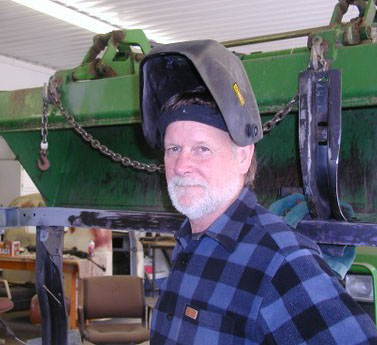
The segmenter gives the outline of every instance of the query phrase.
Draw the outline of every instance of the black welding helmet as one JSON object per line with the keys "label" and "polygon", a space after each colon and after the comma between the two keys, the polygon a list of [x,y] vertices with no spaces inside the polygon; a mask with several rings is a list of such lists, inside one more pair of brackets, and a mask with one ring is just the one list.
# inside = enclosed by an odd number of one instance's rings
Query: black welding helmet
{"label": "black welding helmet", "polygon": [[159,127],[159,119],[162,107],[169,98],[179,92],[185,92],[204,85],[208,89],[215,101],[223,117],[229,133],[234,142],[239,146],[243,146],[255,143],[263,137],[261,121],[257,104],[248,77],[241,61],[238,57],[214,40],[197,40],[164,45],[153,48],[143,60],[140,67],[140,107],[142,124],[145,137],[149,145],[154,148],[163,148],[163,135]]}

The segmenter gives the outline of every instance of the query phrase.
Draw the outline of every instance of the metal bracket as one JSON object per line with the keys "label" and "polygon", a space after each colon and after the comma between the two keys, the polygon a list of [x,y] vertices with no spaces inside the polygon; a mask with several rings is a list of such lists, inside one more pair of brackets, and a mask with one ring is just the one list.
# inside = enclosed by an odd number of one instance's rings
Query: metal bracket
{"label": "metal bracket", "polygon": [[[151,49],[150,45],[143,31],[139,29],[131,30],[118,30],[105,34],[96,35],[93,40],[93,44],[89,49],[84,58],[80,66],[76,67],[72,72],[72,76],[73,80],[85,80],[112,77],[130,74],[138,73],[139,68],[139,64],[142,59]],[[140,46],[141,53],[135,53],[131,50],[133,46]]]}
{"label": "metal bracket", "polygon": [[307,201],[310,214],[313,219],[320,219],[324,220],[333,218],[346,221],[339,204],[338,189],[338,168],[341,134],[341,74],[340,70],[318,71],[310,70],[300,73],[299,78],[299,145],[301,169],[304,191]]}
{"label": "metal bracket", "polygon": [[[375,41],[376,37],[375,30],[376,26],[375,22],[376,10],[376,0],[339,0],[338,4],[335,6],[330,23],[330,28],[339,27],[339,43],[341,42],[345,45],[356,45],[361,44],[363,40]],[[343,16],[349,10],[349,5],[354,5],[358,8],[359,16],[348,23],[342,23]]]}

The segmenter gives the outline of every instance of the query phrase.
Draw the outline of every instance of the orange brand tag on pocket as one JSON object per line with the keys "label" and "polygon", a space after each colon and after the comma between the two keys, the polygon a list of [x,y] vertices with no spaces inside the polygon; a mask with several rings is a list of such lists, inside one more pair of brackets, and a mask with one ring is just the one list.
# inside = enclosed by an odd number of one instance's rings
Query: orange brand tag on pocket
{"label": "orange brand tag on pocket", "polygon": [[184,315],[192,319],[196,320],[198,316],[199,312],[199,311],[189,306],[186,306]]}

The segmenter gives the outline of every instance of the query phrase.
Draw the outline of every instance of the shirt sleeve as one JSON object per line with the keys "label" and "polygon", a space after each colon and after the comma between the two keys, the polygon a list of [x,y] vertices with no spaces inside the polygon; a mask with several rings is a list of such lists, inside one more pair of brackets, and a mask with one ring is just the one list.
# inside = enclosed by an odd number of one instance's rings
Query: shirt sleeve
{"label": "shirt sleeve", "polygon": [[258,317],[258,336],[261,344],[277,344],[282,345],[307,344],[346,345],[377,344],[377,330],[370,318],[343,288],[320,256],[307,249],[300,249],[284,257],[275,273],[266,285]]}

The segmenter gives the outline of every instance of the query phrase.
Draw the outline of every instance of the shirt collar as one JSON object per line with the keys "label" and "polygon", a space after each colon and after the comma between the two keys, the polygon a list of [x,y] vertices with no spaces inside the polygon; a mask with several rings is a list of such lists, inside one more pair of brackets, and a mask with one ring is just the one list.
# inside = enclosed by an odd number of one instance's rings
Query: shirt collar
{"label": "shirt collar", "polygon": [[[217,241],[229,251],[233,251],[236,244],[242,228],[251,211],[255,207],[257,200],[255,195],[248,187],[244,187],[241,191],[240,195],[220,217],[216,219],[214,223],[206,230],[202,232],[199,236],[207,236]],[[190,223],[187,218],[186,218],[176,236],[176,238],[184,248],[192,236]]]}

